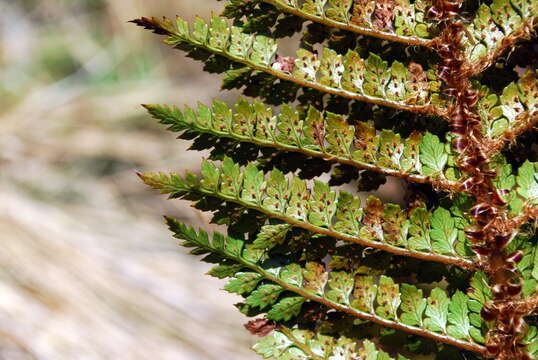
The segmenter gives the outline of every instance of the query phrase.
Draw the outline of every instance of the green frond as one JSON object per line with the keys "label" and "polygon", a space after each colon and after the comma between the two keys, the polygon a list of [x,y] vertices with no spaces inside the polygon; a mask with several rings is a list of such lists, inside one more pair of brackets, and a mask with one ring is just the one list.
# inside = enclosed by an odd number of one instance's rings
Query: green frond
{"label": "green frond", "polygon": [[478,104],[478,109],[483,125],[483,132],[488,142],[488,148],[490,155],[494,154],[502,149],[506,142],[511,141],[524,132],[534,127],[538,122],[538,86],[536,72],[529,71],[516,82],[513,82],[504,88],[502,94],[499,96],[495,94],[485,94]]}
{"label": "green frond", "polygon": [[506,194],[503,196],[509,207],[510,212],[514,215],[520,215],[525,209],[525,207],[538,207],[538,163],[526,161],[521,167],[517,169],[517,174],[514,173],[511,165],[507,164],[501,166],[498,175],[494,181],[498,189],[505,190]]}
{"label": "green frond", "polygon": [[526,161],[518,170],[518,174],[516,178],[516,191],[519,196],[521,196],[523,201],[533,205],[538,205],[538,163],[533,163]]}
{"label": "green frond", "polygon": [[532,32],[538,18],[538,3],[533,0],[494,0],[491,5],[481,4],[477,12],[474,17],[473,22],[467,26],[466,33],[466,55],[473,74],[478,74],[493,63],[497,57],[501,55],[504,51],[518,41],[529,38]]}
{"label": "green frond", "polygon": [[[239,89],[247,96],[260,98],[263,102],[240,99],[232,107],[217,99],[210,105],[180,108],[163,105],[144,105],[148,112],[182,139],[193,141],[192,150],[210,150],[210,160],[202,161],[200,174],[138,174],[147,185],[174,199],[190,200],[195,208],[213,213],[212,223],[228,226],[228,235],[198,231],[174,219],[165,218],[170,229],[192,253],[215,266],[207,273],[220,279],[229,278],[223,289],[243,298],[236,308],[249,317],[263,315],[245,326],[252,332],[266,337],[253,347],[260,356],[280,360],[404,360],[396,351],[447,359],[462,356],[456,352],[466,349],[480,356],[507,359],[538,357],[538,233],[538,166],[532,130],[538,123],[538,82],[536,69],[521,75],[518,69],[531,69],[537,50],[528,42],[538,20],[538,0],[491,0],[480,3],[444,0],[230,0],[221,16],[212,15],[209,23],[197,16],[191,24],[179,17],[175,19],[140,18],[132,22],[166,38],[163,43],[187,52],[187,56],[204,62],[206,72],[225,73],[222,89]],[[387,175],[408,181],[404,201],[408,208],[332,187],[358,182],[360,191],[376,187]],[[277,40],[297,34],[302,44],[294,56],[285,56]],[[331,172],[329,183],[317,180],[321,174]],[[500,56],[510,48],[516,51],[502,60]]]}
{"label": "green frond", "polygon": [[444,114],[446,110],[438,92],[440,88],[438,80],[433,72],[426,72],[417,66],[407,67],[397,61],[389,64],[374,53],[364,60],[355,52],[350,50],[346,55],[339,55],[333,50],[324,47],[321,57],[305,49],[299,49],[291,64],[280,64],[275,57],[278,52],[278,45],[274,39],[261,35],[244,34],[240,27],[223,25],[225,20],[215,15],[209,25],[199,18],[194,21],[192,32],[186,21],[178,17],[175,30],[169,31],[170,20],[147,19],[136,21],[140,25],[151,23],[150,29],[158,29],[169,36],[164,42],[175,47],[185,44],[206,50],[214,54],[221,55],[235,62],[245,64],[251,69],[267,73],[281,79],[290,81],[300,85],[347,98],[399,109],[434,115]]}
{"label": "green frond", "polygon": [[[360,208],[361,199],[345,191],[333,192],[326,183],[314,181],[313,186],[295,176],[289,180],[278,170],[273,170],[266,176],[252,164],[248,165],[243,172],[231,159],[226,158],[220,168],[207,161],[203,164],[201,177],[194,183],[192,175],[175,189],[179,175],[171,174],[169,178],[160,174],[144,174],[142,177],[147,184],[156,189],[176,195],[195,194],[214,197],[260,212],[271,218],[278,219],[292,225],[312,232],[326,235],[341,240],[383,250],[395,254],[409,256],[425,260],[454,264],[471,269],[476,267],[473,261],[468,258],[469,252],[462,229],[463,223],[461,218],[454,217],[449,210],[440,207],[431,213],[423,208],[415,208],[408,212],[393,204],[384,204],[378,199],[370,196],[364,208]],[[184,187],[191,187],[186,192]]]}
{"label": "green frond", "polygon": [[399,177],[420,183],[430,183],[434,178],[438,187],[449,191],[459,189],[457,170],[449,164],[449,158],[453,157],[449,144],[443,143],[437,137],[429,133],[425,135],[415,132],[403,139],[392,131],[385,130],[378,136],[374,127],[365,122],[356,122],[354,126],[350,125],[343,116],[330,113],[323,114],[311,106],[305,117],[299,115],[299,110],[284,104],[279,115],[274,114],[272,109],[259,102],[250,103],[240,98],[233,111],[225,102],[215,100],[210,108],[200,104],[196,110],[186,107],[183,112],[175,107],[152,105],[145,106],[152,115],[175,132],[188,132],[190,136],[194,134],[210,134],[222,138],[227,138],[240,142],[248,142],[263,147],[270,147],[285,151],[295,152],[337,163]]}
{"label": "green frond", "polygon": [[413,4],[403,0],[398,1],[394,7],[394,16],[382,24],[374,21],[373,16],[376,11],[376,1],[364,1],[356,2],[350,0],[309,0],[300,5],[294,0],[262,0],[276,7],[287,13],[332,27],[350,31],[361,34],[411,45],[429,46],[431,35],[430,29],[433,25],[424,14],[429,4],[419,1]]}
{"label": "green frond", "polygon": [[282,326],[256,344],[253,348],[259,355],[266,359],[271,358],[277,359],[300,360],[349,360],[353,359],[376,360],[404,360],[408,359],[400,355],[396,358],[390,356],[385,352],[379,349],[373,342],[366,340],[358,342],[353,339],[342,336],[337,338],[309,330],[291,329]]}
{"label": "green frond", "polygon": [[472,290],[471,297],[457,290],[451,297],[442,288],[434,288],[428,297],[423,297],[423,291],[412,285],[396,282],[391,278],[384,275],[375,276],[357,272],[353,273],[327,270],[322,263],[310,262],[303,265],[292,263],[279,265],[273,261],[266,261],[264,252],[253,250],[251,245],[241,240],[214,233],[212,241],[204,231],[197,232],[191,228],[171,218],[167,218],[167,222],[175,237],[184,240],[183,246],[194,248],[193,254],[213,253],[243,265],[251,272],[242,271],[236,274],[227,287],[242,295],[248,308],[257,308],[267,313],[267,317],[276,321],[289,320],[298,316],[301,306],[306,302],[317,302],[335,310],[355,317],[409,333],[430,338],[440,342],[451,344],[474,351],[483,352],[483,332],[488,327],[482,320],[478,325],[476,315],[472,320],[471,315],[475,312],[469,309],[469,304],[476,299],[480,289]]}

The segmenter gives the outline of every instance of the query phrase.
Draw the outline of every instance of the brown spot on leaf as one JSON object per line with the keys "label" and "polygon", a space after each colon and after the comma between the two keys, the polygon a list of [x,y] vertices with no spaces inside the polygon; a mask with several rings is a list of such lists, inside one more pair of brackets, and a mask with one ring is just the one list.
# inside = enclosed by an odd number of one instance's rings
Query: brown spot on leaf
{"label": "brown spot on leaf", "polygon": [[279,71],[285,72],[286,73],[290,73],[293,71],[295,64],[295,58],[291,57],[285,57],[277,55],[274,63],[273,64],[273,68]]}
{"label": "brown spot on leaf", "polygon": [[376,28],[393,31],[394,11],[396,4],[395,0],[378,0],[375,5],[375,10],[373,16],[373,24]]}

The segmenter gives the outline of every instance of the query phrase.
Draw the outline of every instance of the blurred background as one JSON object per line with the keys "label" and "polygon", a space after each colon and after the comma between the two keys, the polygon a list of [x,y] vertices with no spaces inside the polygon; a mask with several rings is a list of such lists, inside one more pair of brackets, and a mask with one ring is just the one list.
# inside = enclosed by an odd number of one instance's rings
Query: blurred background
{"label": "blurred background", "polygon": [[206,218],[190,208],[186,202],[169,201],[141,184],[134,171],[173,171],[196,170],[201,154],[185,151],[188,145],[177,140],[147,116],[139,103],[195,104],[198,100],[207,104],[213,97],[231,101],[237,94],[219,92],[219,77],[205,74],[199,64],[160,44],[158,37],[126,22],[138,16],[180,15],[191,19],[196,13],[207,18],[211,9],[218,11],[223,4],[212,0],[0,0],[0,359],[175,359],[256,359],[248,348],[253,340],[241,326],[247,320],[231,306],[238,299],[221,291],[222,282],[202,274],[209,268],[180,248],[165,228],[160,215],[169,214],[200,227],[209,227]]}

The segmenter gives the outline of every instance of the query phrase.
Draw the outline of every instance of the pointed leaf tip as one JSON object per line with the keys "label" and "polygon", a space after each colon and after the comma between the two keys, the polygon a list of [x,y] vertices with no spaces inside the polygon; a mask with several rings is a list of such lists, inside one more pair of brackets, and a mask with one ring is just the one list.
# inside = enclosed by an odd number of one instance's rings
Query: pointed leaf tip
{"label": "pointed leaf tip", "polygon": [[[150,30],[154,33],[160,35],[170,35],[171,31],[163,26],[163,23],[154,17],[149,18],[145,17],[134,19],[128,22],[133,23],[145,29]],[[165,18],[163,18],[163,22],[165,22],[168,20]]]}

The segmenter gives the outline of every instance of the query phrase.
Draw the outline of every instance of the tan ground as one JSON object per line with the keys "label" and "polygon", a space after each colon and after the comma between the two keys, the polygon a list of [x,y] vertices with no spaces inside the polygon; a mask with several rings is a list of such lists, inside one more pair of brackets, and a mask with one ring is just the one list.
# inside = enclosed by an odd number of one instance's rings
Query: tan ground
{"label": "tan ground", "polygon": [[0,0],[0,359],[88,360],[107,359],[208,359],[256,359],[247,347],[253,341],[240,324],[246,321],[231,305],[239,299],[221,292],[222,282],[203,275],[208,268],[177,246],[162,224],[161,214],[171,214],[199,226],[207,226],[207,220],[189,208],[187,203],[167,201],[142,185],[135,176],[135,171],[197,169],[199,154],[185,151],[186,145],[165,132],[144,114],[138,104],[156,102],[194,105],[197,100],[207,103],[213,97],[232,99],[233,94],[219,93],[218,76],[204,75],[199,64],[159,45],[156,37],[125,22],[139,15],[181,14],[191,18],[195,12],[207,16],[210,7],[217,8],[222,4],[212,0],[38,0]]}

